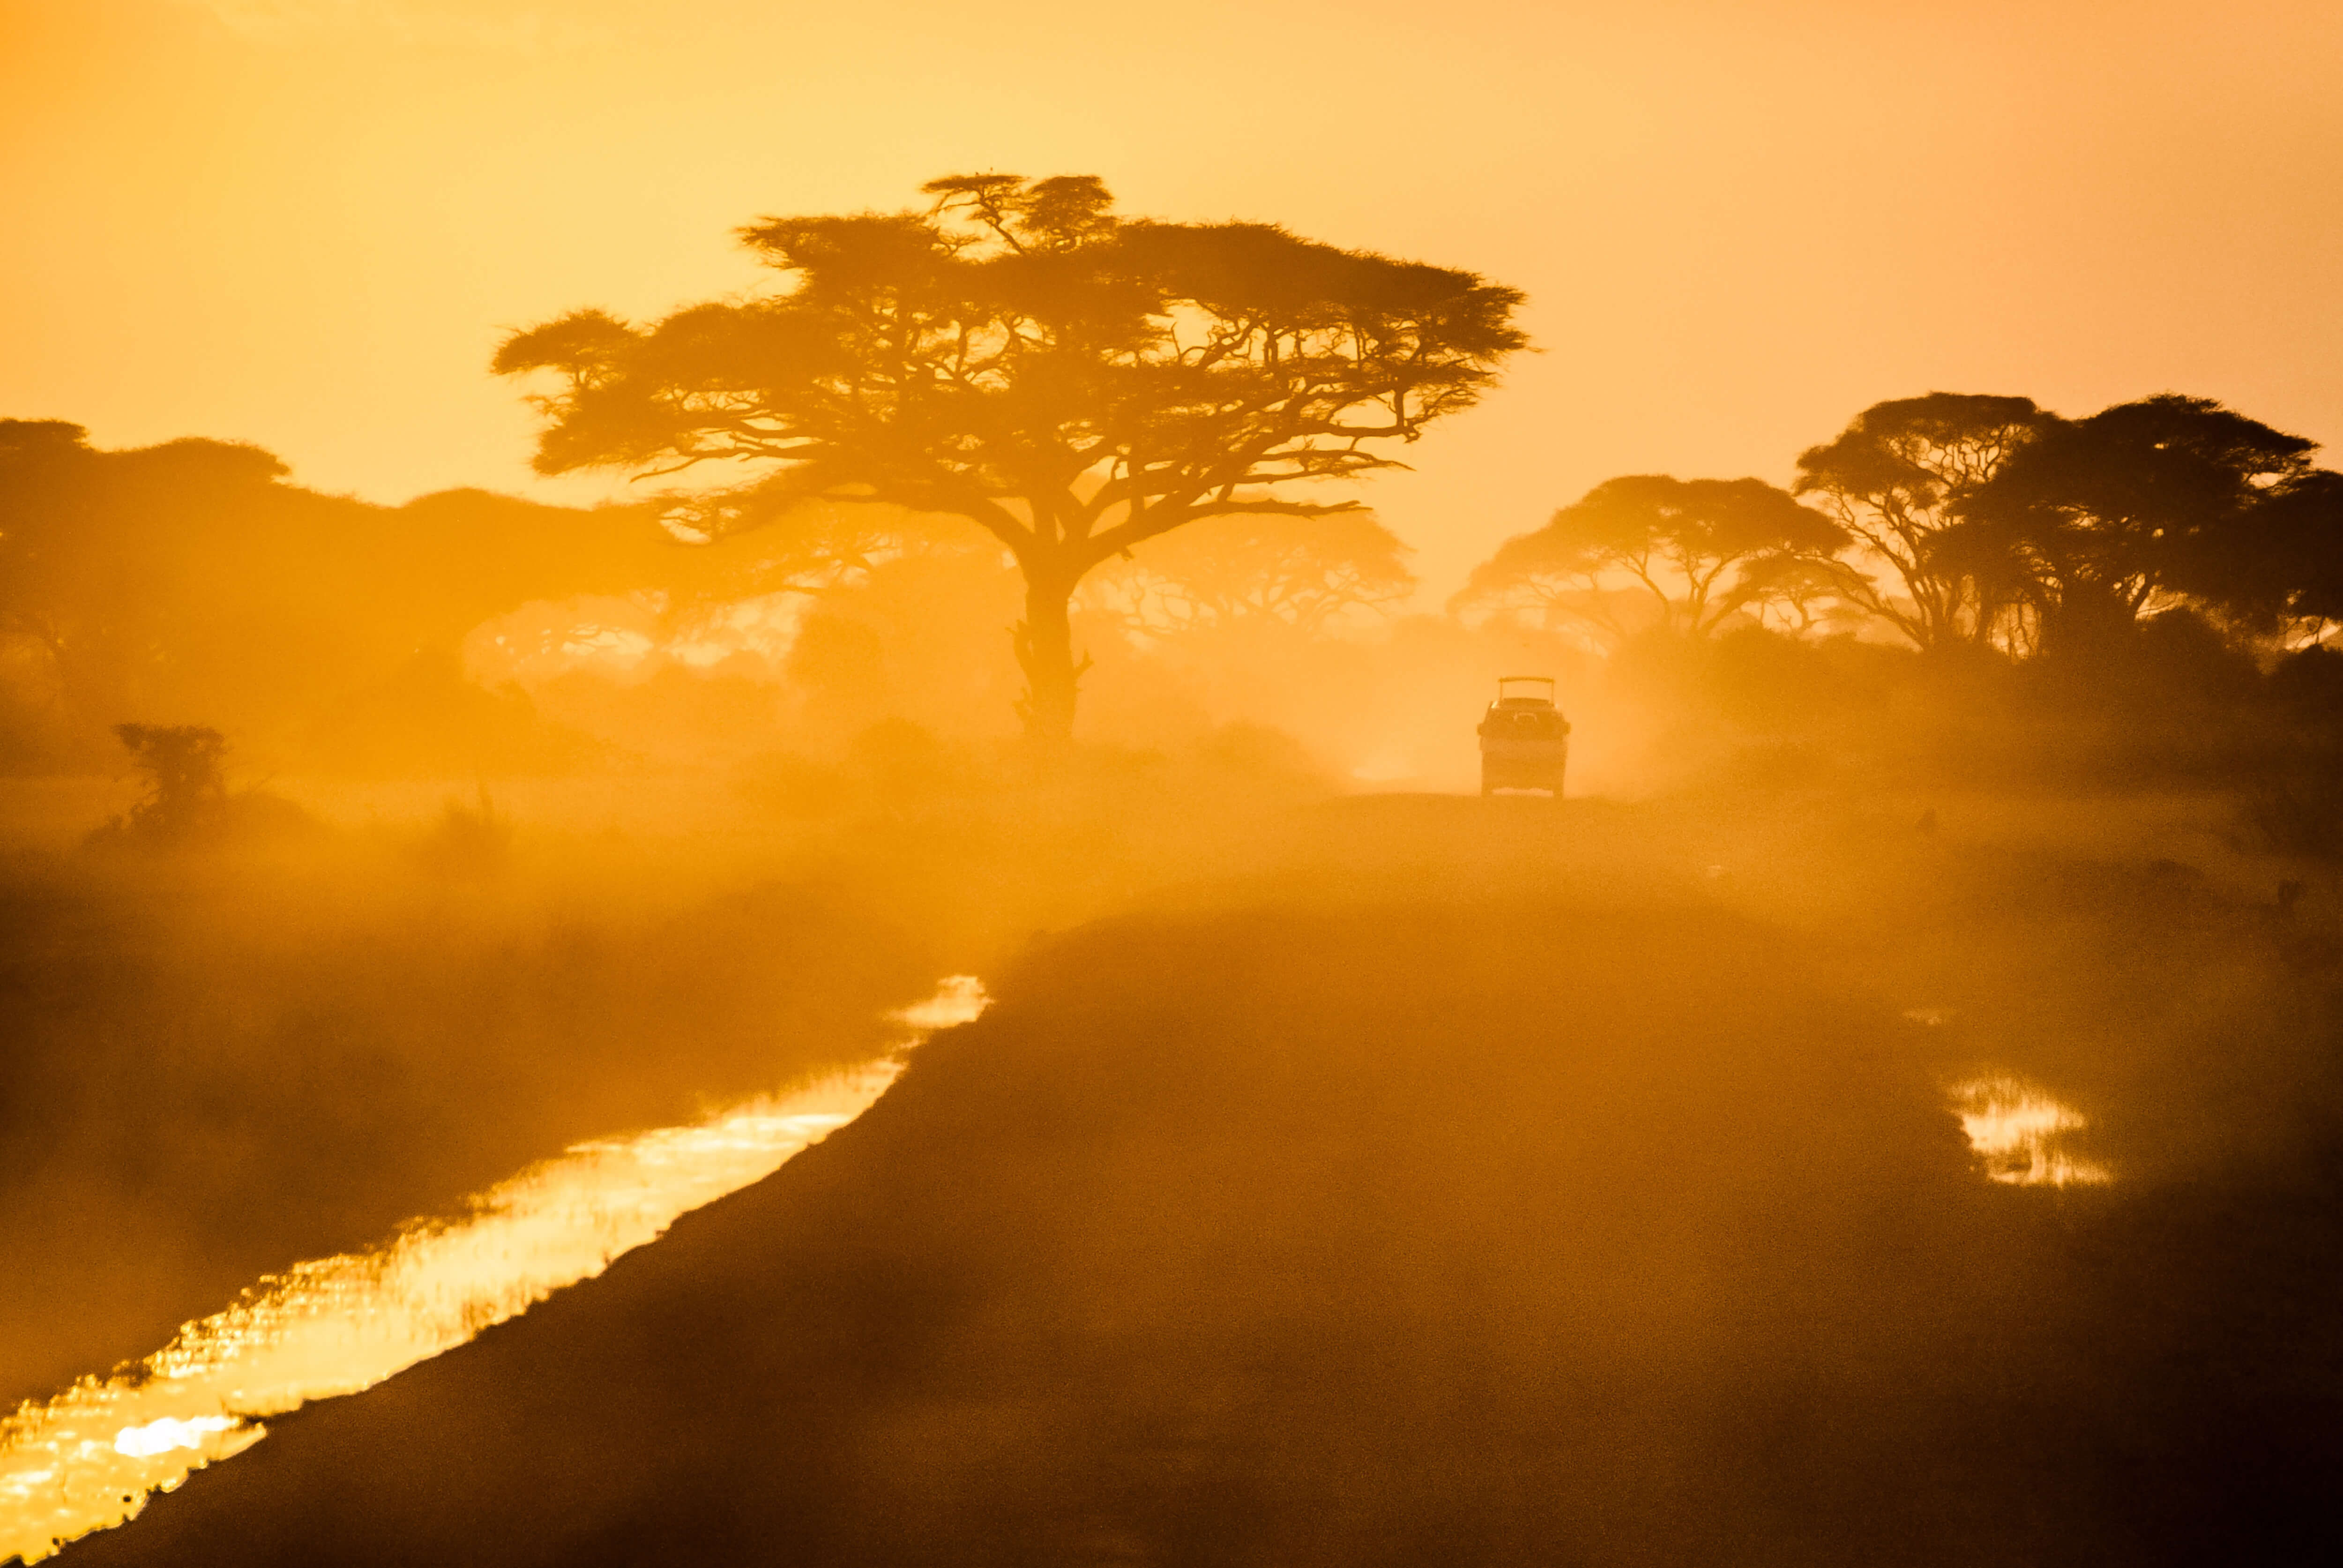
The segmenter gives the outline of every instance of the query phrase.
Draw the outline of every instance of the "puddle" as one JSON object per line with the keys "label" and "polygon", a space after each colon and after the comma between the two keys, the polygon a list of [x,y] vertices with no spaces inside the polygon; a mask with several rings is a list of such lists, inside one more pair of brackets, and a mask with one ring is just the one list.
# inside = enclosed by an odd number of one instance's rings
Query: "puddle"
{"label": "puddle", "polygon": [[2112,1179],[2107,1167],[2077,1154],[2070,1144],[2089,1124],[2085,1117],[2036,1085],[2011,1075],[1978,1077],[1955,1085],[1951,1091],[1953,1107],[1971,1144],[1992,1181],[2015,1185],[2050,1185],[2104,1184]]}
{"label": "puddle", "polygon": [[[194,1470],[240,1452],[266,1435],[261,1419],[318,1399],[356,1392],[471,1338],[659,1236],[679,1215],[759,1180],[869,1107],[901,1070],[900,1057],[714,1115],[696,1124],[580,1144],[472,1199],[462,1217],[413,1223],[375,1250],[309,1261],[260,1282],[227,1310],[185,1326],[163,1351],[107,1378],[88,1377],[48,1402],[28,1402],[0,1423],[0,1561],[40,1562],[73,1538],[135,1517],[154,1492],[173,1490]],[[944,980],[935,997],[898,1015],[913,1038],[977,1017],[988,1002],[980,982],[965,975]]]}

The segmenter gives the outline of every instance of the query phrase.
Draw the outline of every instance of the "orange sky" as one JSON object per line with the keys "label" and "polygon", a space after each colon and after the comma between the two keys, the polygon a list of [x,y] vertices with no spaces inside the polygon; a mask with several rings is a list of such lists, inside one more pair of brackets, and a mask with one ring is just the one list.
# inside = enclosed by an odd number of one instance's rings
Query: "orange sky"
{"label": "orange sky", "polygon": [[1173,217],[1275,219],[1316,237],[1475,268],[1529,290],[1540,345],[1493,401],[1418,447],[1419,470],[1369,489],[1441,593],[1496,543],[1612,473],[1786,477],[1795,453],[1872,400],[1937,388],[2029,394],[2067,413],[2165,388],[2218,397],[2286,428],[2343,444],[2343,6],[2333,0],[1910,5],[1895,0],[1656,0],[1503,5],[1478,0],[1201,0],[1155,14],[1126,4],[870,0],[822,7],[756,0],[0,0],[0,415],[74,418],[110,446],[200,432],[268,446],[308,485],[387,499],[461,483],[577,498],[527,477],[529,417],[484,367],[501,329],[588,303],[641,315],[753,281],[727,231],[758,213],[900,206],[929,176],[972,168],[1102,174],[1131,210]]}

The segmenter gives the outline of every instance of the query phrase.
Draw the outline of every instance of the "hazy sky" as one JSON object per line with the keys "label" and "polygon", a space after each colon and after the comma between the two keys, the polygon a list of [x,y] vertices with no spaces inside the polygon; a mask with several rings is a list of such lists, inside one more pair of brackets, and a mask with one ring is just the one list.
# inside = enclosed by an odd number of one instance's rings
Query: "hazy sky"
{"label": "hazy sky", "polygon": [[110,446],[200,433],[266,445],[308,485],[387,499],[464,483],[575,498],[527,476],[530,417],[485,367],[501,330],[588,303],[641,316],[756,281],[728,231],[757,214],[904,206],[925,177],[969,169],[1101,174],[1132,211],[1171,217],[1276,219],[1311,236],[1473,268],[1529,290],[1539,344],[1494,399],[1417,448],[1418,471],[1369,487],[1441,592],[1494,544],[1613,473],[1786,477],[1795,454],[1874,399],[1935,389],[2026,393],[2067,413],[2165,388],[2218,397],[2286,428],[2343,444],[2343,4],[2331,0],[1910,5],[1893,0],[1657,0],[1503,5],[1479,0],[1205,0],[1161,10],[1111,4],[741,0],[0,0],[0,415],[73,418]]}

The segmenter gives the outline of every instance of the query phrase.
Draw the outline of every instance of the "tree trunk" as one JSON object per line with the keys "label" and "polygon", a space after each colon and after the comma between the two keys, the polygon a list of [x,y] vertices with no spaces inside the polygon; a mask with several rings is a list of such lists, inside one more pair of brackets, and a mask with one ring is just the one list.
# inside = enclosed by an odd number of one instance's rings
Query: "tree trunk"
{"label": "tree trunk", "polygon": [[1056,576],[1028,572],[1025,618],[1013,630],[1014,648],[1028,687],[1020,707],[1028,739],[1055,748],[1071,742],[1080,678],[1091,664],[1087,656],[1077,664],[1072,652],[1070,621],[1070,600],[1074,583]]}

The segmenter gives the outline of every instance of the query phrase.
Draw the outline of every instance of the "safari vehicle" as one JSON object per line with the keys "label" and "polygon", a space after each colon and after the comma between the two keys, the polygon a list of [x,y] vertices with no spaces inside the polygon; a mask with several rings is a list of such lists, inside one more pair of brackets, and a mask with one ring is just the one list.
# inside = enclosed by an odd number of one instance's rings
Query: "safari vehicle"
{"label": "safari vehicle", "polygon": [[1543,789],[1559,800],[1563,794],[1571,726],[1554,705],[1554,681],[1551,677],[1500,677],[1497,698],[1490,703],[1478,728],[1482,762],[1482,792],[1484,797],[1501,789]]}

